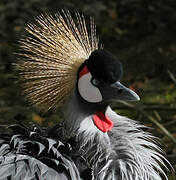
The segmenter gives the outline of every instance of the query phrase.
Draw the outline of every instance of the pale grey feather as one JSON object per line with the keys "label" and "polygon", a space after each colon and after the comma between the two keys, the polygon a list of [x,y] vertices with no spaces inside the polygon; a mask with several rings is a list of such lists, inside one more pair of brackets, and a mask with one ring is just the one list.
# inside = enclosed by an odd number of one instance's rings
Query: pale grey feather
{"label": "pale grey feather", "polygon": [[67,117],[66,122],[69,133],[72,132],[73,137],[75,134],[80,144],[80,152],[88,162],[88,166],[93,169],[92,170],[93,179],[100,180],[158,180],[167,179],[166,175],[163,169],[164,168],[167,170],[166,164],[170,166],[167,160],[164,158],[163,153],[155,141],[157,139],[150,134],[144,131],[146,127],[131,119],[121,116],[117,115],[109,106],[106,111],[106,115],[113,121],[115,126],[110,132],[106,133],[101,132],[93,123],[92,116],[97,110],[94,106],[83,104],[82,100],[78,98],[76,94],[73,93],[73,95],[70,99],[69,103],[67,103],[67,110],[65,116]]}
{"label": "pale grey feather", "polygon": [[71,150],[67,145],[58,140],[52,139],[49,137],[49,133],[46,130],[41,132],[37,129],[36,132],[29,129],[32,127],[26,128],[21,125],[13,125],[15,128],[14,135],[1,135],[0,152],[0,180],[40,180],[38,179],[45,180],[70,180],[74,179],[77,180],[81,180],[78,170],[72,159],[67,155]]}

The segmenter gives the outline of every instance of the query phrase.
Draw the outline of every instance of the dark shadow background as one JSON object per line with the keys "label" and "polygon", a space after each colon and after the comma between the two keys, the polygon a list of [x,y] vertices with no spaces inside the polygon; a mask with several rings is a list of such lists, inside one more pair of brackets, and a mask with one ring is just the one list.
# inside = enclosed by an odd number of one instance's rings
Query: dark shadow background
{"label": "dark shadow background", "polygon": [[[20,86],[16,83],[17,77],[13,70],[12,64],[18,60],[14,54],[18,49],[17,42],[23,33],[27,22],[32,21],[34,17],[38,15],[42,12],[56,12],[61,8],[67,8],[82,11],[86,15],[94,17],[97,26],[97,30],[100,38],[100,42],[104,44],[104,47],[113,53],[122,61],[124,68],[124,76],[122,82],[134,89],[141,96],[142,101],[136,105],[148,107],[147,113],[153,116],[157,113],[160,119],[160,123],[164,125],[175,138],[176,136],[176,82],[173,80],[176,75],[176,0],[155,0],[151,1],[145,0],[104,0],[100,1],[96,0],[43,0],[1,0],[0,3],[0,124],[11,124],[17,121],[26,122],[34,121],[40,125],[49,126],[54,124],[63,117],[60,112],[42,115],[30,106],[21,94]],[[176,166],[176,146],[162,131],[136,111],[132,111],[125,107],[119,104],[119,112],[126,115],[141,121],[152,128],[151,132],[160,138],[168,157],[172,164]],[[173,173],[170,178],[175,180],[175,176]],[[171,72],[173,78],[169,75],[168,70]]]}

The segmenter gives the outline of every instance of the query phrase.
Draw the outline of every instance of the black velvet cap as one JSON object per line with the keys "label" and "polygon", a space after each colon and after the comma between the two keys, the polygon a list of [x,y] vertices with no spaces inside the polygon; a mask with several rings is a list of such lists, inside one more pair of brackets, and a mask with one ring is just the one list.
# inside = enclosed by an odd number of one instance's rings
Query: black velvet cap
{"label": "black velvet cap", "polygon": [[110,84],[114,83],[119,80],[122,76],[123,72],[122,67],[122,65],[119,60],[115,57],[109,52],[105,50],[95,50],[86,61],[86,64],[89,70],[93,77],[102,82],[108,83]]}

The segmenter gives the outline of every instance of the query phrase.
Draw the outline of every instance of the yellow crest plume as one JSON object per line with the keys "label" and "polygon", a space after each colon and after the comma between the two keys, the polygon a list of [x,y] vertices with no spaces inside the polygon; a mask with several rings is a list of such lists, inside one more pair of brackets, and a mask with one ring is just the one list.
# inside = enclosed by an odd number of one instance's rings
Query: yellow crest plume
{"label": "yellow crest plume", "polygon": [[36,22],[33,24],[28,24],[26,29],[29,35],[21,40],[20,41],[20,46],[23,51],[20,55],[24,58],[17,64],[17,68],[20,72],[23,81],[22,85],[24,89],[24,92],[29,100],[36,106],[41,110],[45,110],[45,111],[60,105],[72,92],[76,83],[77,77],[77,72],[80,66],[90,55],[94,50],[98,49],[98,39],[96,36],[96,28],[94,22],[91,17],[89,27],[86,26],[85,20],[83,15],[77,12],[76,11],[74,15],[75,21],[68,10],[63,10],[55,15],[42,15],[36,18]]}

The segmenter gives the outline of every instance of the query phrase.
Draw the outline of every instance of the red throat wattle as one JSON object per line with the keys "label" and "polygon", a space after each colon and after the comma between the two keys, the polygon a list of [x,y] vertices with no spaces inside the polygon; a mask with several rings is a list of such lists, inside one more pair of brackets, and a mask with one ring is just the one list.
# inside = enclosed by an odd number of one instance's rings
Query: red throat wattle
{"label": "red throat wattle", "polygon": [[97,114],[93,115],[93,119],[94,123],[98,129],[105,133],[109,131],[114,127],[114,123],[108,118],[110,117],[105,116],[104,113],[100,112],[96,112],[96,113]]}

